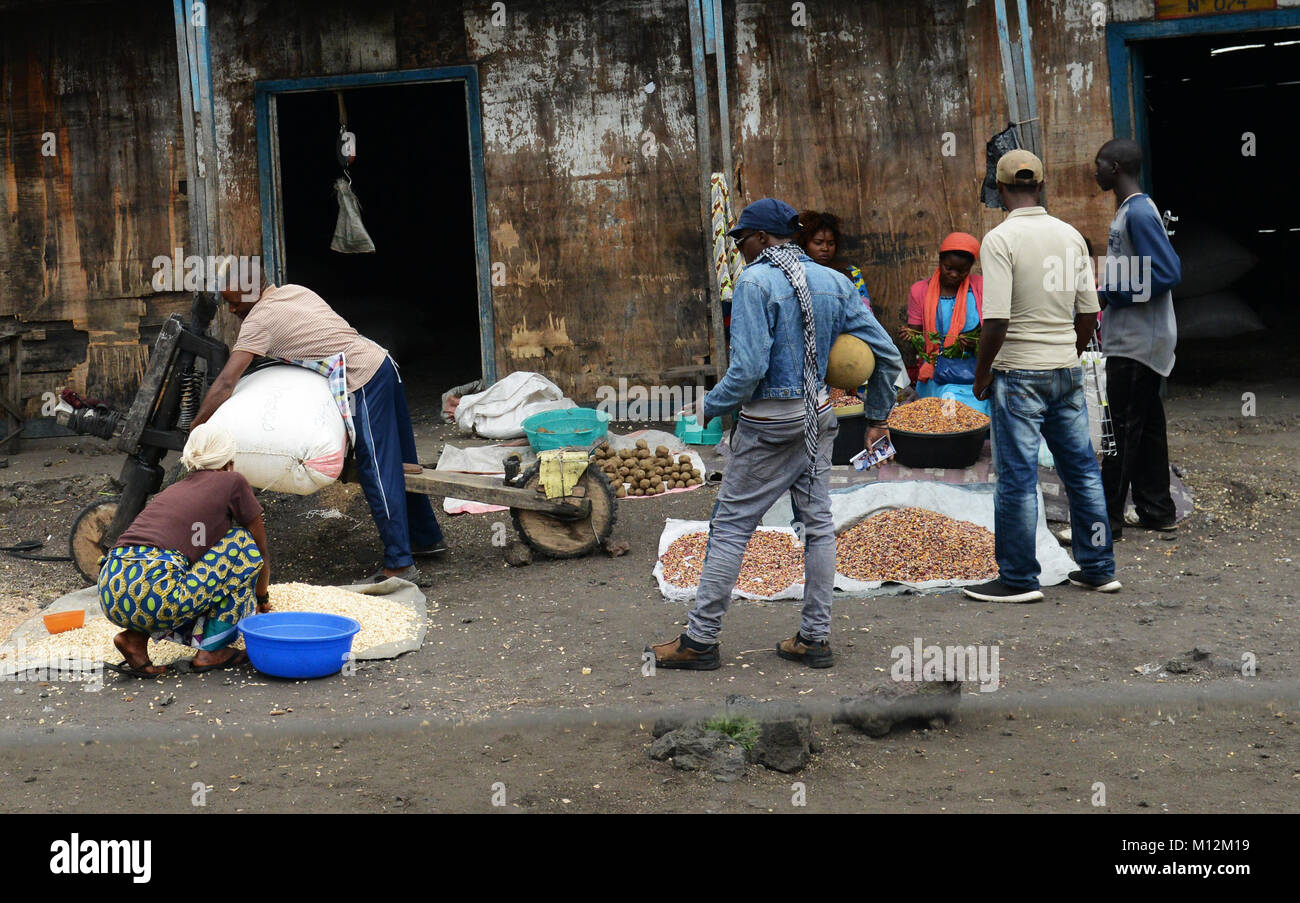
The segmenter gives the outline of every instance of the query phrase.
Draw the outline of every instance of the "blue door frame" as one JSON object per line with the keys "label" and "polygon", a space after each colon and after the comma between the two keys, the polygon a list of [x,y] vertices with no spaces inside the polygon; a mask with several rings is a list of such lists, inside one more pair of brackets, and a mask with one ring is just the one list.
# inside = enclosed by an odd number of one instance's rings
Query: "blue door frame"
{"label": "blue door frame", "polygon": [[[1134,139],[1142,145],[1144,154],[1149,158],[1149,145],[1143,89],[1145,70],[1144,56],[1131,45],[1139,42],[1198,35],[1255,31],[1300,26],[1300,10],[1274,10],[1161,21],[1115,23],[1107,25],[1107,43],[1114,136]],[[1151,188],[1149,167],[1143,167],[1143,188],[1149,192]]]}
{"label": "blue door frame", "polygon": [[280,252],[282,238],[276,136],[272,123],[275,112],[274,99],[279,94],[425,83],[461,82],[464,86],[469,136],[469,147],[478,291],[482,377],[489,386],[496,381],[495,339],[487,217],[487,202],[483,152],[482,119],[478,74],[474,65],[440,68],[260,81],[255,84],[255,101],[261,205],[263,267],[270,280],[282,281],[284,265]]}

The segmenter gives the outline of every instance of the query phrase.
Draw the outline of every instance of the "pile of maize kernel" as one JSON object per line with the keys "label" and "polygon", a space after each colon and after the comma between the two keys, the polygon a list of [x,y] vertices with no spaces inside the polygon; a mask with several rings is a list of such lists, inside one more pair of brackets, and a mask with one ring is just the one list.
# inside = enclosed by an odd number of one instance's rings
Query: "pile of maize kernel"
{"label": "pile of maize kernel", "polygon": [[[301,583],[271,584],[269,589],[271,611],[307,611],[339,615],[356,619],[362,628],[353,641],[353,653],[361,653],[373,647],[405,639],[413,639],[418,630],[419,617],[413,610],[379,596],[364,595],[335,587],[310,585]],[[90,615],[83,627],[30,641],[15,651],[18,655],[14,663],[22,671],[22,662],[37,664],[69,659],[79,662],[120,662],[122,657],[113,644],[113,638],[123,629],[103,618]],[[154,665],[168,665],[182,659],[191,659],[198,650],[171,642],[150,639],[149,656]],[[241,635],[230,645],[243,649],[245,644]]]}
{"label": "pile of maize kernel", "polygon": [[956,520],[926,509],[910,507],[879,512],[837,536],[836,569],[840,574],[856,580],[908,582],[984,580],[997,577],[998,568],[994,552],[994,535],[987,529],[966,521]]}
{"label": "pile of maize kernel", "polygon": [[910,432],[936,434],[964,432],[989,426],[989,417],[952,398],[930,397],[895,407],[888,419],[889,428]]}
{"label": "pile of maize kernel", "polygon": [[[773,595],[797,583],[802,583],[804,575],[804,557],[802,547],[794,537],[786,533],[760,530],[755,532],[747,546],[736,588],[747,593],[766,596]],[[671,585],[683,588],[698,587],[708,541],[708,532],[701,531],[683,535],[672,542],[660,559],[664,566],[664,579]]]}

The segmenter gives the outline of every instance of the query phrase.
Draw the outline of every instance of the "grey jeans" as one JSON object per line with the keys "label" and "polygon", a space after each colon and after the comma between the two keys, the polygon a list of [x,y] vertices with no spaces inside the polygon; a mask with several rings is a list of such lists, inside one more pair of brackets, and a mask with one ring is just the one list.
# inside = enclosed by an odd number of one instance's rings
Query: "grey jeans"
{"label": "grey jeans", "polygon": [[815,476],[810,479],[801,421],[769,424],[741,419],[733,434],[733,446],[711,519],[707,551],[694,606],[689,615],[688,637],[699,643],[716,643],[741,566],[746,545],[766,512],[787,491],[791,492],[805,527],[805,571],[804,600],[800,631],[806,639],[821,640],[828,638],[835,567],[836,542],[830,510],[829,477],[833,442],[838,432],[838,422],[831,409],[822,414]]}

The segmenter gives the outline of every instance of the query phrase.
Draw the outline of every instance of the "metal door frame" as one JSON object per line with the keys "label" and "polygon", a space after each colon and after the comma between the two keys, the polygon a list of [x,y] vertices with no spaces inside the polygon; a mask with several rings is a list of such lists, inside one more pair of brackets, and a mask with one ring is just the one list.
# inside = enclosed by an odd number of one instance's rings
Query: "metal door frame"
{"label": "metal door frame", "polygon": [[478,71],[476,66],[449,67],[258,81],[255,87],[259,182],[261,199],[263,267],[270,280],[282,280],[285,263],[282,202],[276,100],[279,95],[355,88],[460,82],[464,85],[469,138],[469,157],[475,239],[482,373],[484,381],[490,385],[496,381],[494,312],[491,287],[491,267],[487,221],[487,200],[483,149],[482,118]]}

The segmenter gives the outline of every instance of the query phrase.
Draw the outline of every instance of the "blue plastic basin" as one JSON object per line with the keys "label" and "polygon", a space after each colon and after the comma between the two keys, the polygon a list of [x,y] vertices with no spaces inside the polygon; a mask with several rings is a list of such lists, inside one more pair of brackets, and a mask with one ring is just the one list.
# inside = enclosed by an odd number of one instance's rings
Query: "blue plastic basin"
{"label": "blue plastic basin", "polygon": [[610,415],[603,411],[584,408],[569,408],[537,413],[522,421],[522,427],[534,451],[562,448],[568,446],[588,446],[607,435]]}
{"label": "blue plastic basin", "polygon": [[276,677],[299,679],[323,677],[339,672],[350,653],[354,637],[362,629],[356,620],[342,616],[311,612],[272,612],[250,616],[239,622],[238,628],[243,636],[250,661],[257,670]]}

